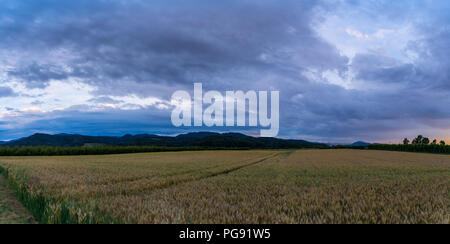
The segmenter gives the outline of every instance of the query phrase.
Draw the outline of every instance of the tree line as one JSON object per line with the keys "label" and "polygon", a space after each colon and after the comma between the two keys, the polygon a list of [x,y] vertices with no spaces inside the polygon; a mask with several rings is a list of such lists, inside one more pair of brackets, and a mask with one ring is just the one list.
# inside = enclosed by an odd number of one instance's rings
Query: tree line
{"label": "tree line", "polygon": [[81,147],[63,147],[41,146],[28,146],[26,147],[0,147],[0,156],[62,156],[85,155],[97,155],[120,154],[138,153],[161,152],[191,151],[218,150],[246,150],[249,148],[232,148],[210,147],[171,147],[149,146],[103,146]]}
{"label": "tree line", "polygon": [[412,140],[412,142],[407,138],[404,139],[403,142],[404,145],[409,145],[410,143],[413,145],[429,145],[429,144],[433,145],[437,145],[445,146],[446,144],[446,142],[442,140],[438,144],[437,139],[434,139],[431,143],[430,139],[421,135],[418,136]]}
{"label": "tree line", "polygon": [[450,154],[450,146],[443,145],[437,144],[406,144],[408,145],[402,144],[395,145],[379,144],[372,144],[374,145],[370,145],[366,148],[361,148],[359,149],[381,150],[395,151],[410,152],[436,153],[437,154]]}
{"label": "tree line", "polygon": [[429,138],[419,135],[411,141],[407,138],[403,139],[403,144],[373,144],[366,146],[337,146],[332,148],[340,149],[344,148],[349,149],[375,150],[397,151],[408,152],[420,152],[429,153],[446,154],[450,154],[450,146],[446,145],[445,141],[440,141],[438,144],[438,140],[434,139],[432,142]]}

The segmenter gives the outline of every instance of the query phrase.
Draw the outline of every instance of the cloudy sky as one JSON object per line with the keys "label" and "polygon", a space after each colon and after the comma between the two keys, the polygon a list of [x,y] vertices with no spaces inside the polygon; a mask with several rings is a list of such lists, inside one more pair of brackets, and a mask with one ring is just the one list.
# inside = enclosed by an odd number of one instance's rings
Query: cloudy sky
{"label": "cloudy sky", "polygon": [[[322,0],[230,0],[222,1],[200,0],[0,0],[0,140],[14,139],[38,132],[51,133],[77,133],[91,135],[115,135],[147,133],[170,135],[203,129],[174,128],[170,121],[172,92],[180,89],[192,91],[194,82],[202,82],[205,90],[279,90],[281,94],[280,137],[305,139],[324,142],[351,142],[357,140],[377,142],[399,142],[403,138],[422,134],[435,138],[450,138],[450,2],[446,0],[360,0]],[[230,128],[226,130],[256,133],[253,129]]]}

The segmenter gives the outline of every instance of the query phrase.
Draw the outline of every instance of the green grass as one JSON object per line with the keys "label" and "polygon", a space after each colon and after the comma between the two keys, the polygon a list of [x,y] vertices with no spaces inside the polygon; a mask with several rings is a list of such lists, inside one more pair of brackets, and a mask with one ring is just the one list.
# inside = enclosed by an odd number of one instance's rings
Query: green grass
{"label": "green grass", "polygon": [[32,216],[28,212],[16,198],[15,199],[14,193],[8,186],[8,182],[4,177],[0,175],[0,224],[26,224],[35,223]]}

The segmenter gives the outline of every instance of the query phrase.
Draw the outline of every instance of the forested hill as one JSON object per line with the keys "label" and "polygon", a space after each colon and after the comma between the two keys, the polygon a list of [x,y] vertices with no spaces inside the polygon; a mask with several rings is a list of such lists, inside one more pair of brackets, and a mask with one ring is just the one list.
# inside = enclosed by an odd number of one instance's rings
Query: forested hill
{"label": "forested hill", "polygon": [[100,145],[107,146],[153,146],[176,147],[204,147],[257,148],[263,149],[266,148],[274,149],[293,148],[315,148],[326,147],[326,144],[314,143],[302,140],[287,140],[272,138],[258,138],[236,133],[227,133],[223,134],[207,132],[193,133],[185,134],[174,137],[151,135],[146,134],[140,135],[126,135],[121,137],[99,136],[90,136],[66,134],[49,135],[47,134],[35,134],[31,136],[17,140],[0,144],[3,147],[7,146],[11,147],[38,146],[67,147],[94,146]]}

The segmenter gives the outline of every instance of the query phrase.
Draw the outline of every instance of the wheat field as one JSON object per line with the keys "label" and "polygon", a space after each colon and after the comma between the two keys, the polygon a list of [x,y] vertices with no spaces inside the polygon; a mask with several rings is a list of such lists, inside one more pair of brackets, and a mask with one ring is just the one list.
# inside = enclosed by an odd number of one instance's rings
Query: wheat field
{"label": "wheat field", "polygon": [[8,187],[8,183],[4,177],[0,175],[0,225],[5,224],[34,224],[35,222],[33,218],[17,199],[14,196],[14,191]]}
{"label": "wheat field", "polygon": [[220,223],[247,224],[270,223],[410,223],[450,223],[450,156],[426,154],[378,151],[348,150],[267,150],[263,151],[211,151],[152,153],[98,156],[38,157],[0,157],[0,170],[9,180],[11,187],[15,189],[18,197],[40,223],[190,223],[199,224]]}

